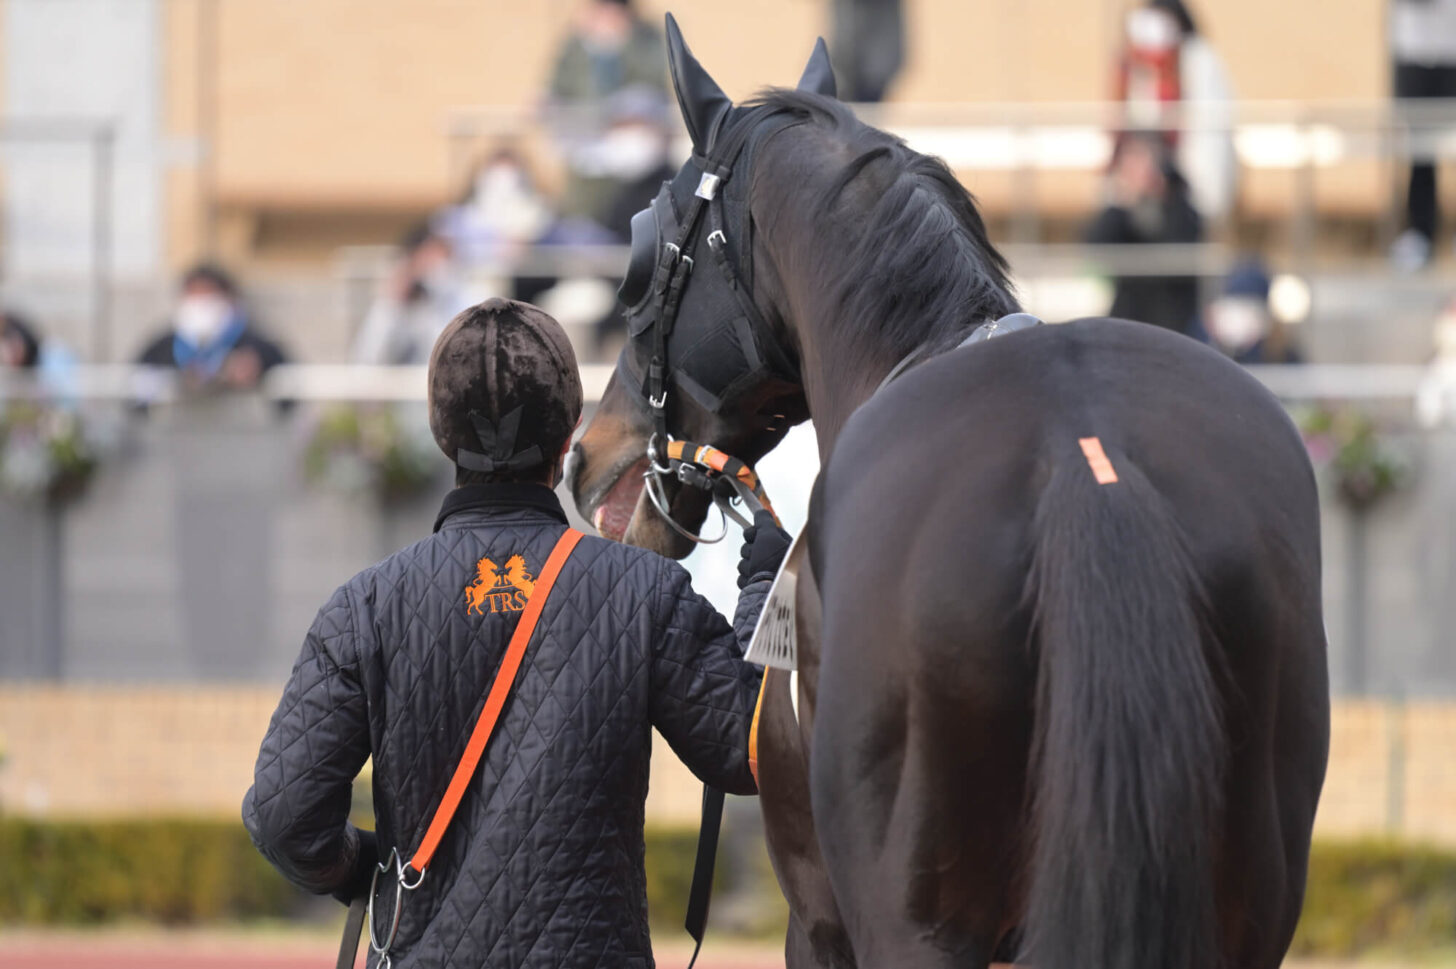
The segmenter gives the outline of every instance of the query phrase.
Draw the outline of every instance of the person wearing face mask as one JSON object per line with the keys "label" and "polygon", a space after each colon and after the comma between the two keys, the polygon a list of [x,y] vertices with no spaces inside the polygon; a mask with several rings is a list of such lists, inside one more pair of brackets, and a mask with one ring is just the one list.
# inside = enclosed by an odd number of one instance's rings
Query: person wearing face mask
{"label": "person wearing face mask", "polygon": [[572,30],[562,43],[553,70],[546,104],[559,148],[567,164],[568,180],[559,211],[565,220],[586,220],[604,226],[617,191],[652,168],[653,145],[644,133],[622,123],[621,97],[639,100],[653,98],[668,103],[666,50],[661,34],[636,12],[630,0],[588,0],[580,9]]}
{"label": "person wearing face mask", "polygon": [[[1233,93],[1228,74],[1215,49],[1203,38],[1187,6],[1180,0],[1151,0],[1127,13],[1123,48],[1116,68],[1115,97],[1124,104],[1127,128],[1161,129],[1177,165],[1188,182],[1192,202],[1205,219],[1218,222],[1230,215],[1237,187],[1237,163],[1231,131]],[[1167,126],[1174,118],[1182,123]]]}
{"label": "person wearing face mask", "polygon": [[1256,260],[1249,260],[1234,267],[1225,281],[1222,293],[1209,304],[1206,314],[1206,327],[1211,343],[1237,362],[1243,364],[1291,364],[1304,362],[1281,321],[1274,316],[1269,303],[1270,278],[1262,264]]}
{"label": "person wearing face mask", "polygon": [[180,371],[187,390],[214,388],[255,390],[264,372],[287,361],[281,348],[256,331],[240,302],[236,283],[226,271],[212,264],[198,264],[182,276],[179,299],[165,330],[149,343],[138,358],[138,364]]}

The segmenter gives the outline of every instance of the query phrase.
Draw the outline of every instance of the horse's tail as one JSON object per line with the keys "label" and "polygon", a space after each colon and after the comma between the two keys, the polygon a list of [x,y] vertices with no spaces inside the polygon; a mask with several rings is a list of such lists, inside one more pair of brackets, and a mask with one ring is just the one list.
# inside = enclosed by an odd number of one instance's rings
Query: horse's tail
{"label": "horse's tail", "polygon": [[1203,595],[1180,531],[1163,498],[1137,468],[1114,451],[1109,470],[1099,444],[1087,461],[1065,461],[1054,473],[1036,509],[1034,561],[1028,591],[1033,609],[1038,669],[1033,743],[1031,872],[1020,962],[1046,969],[1210,969],[1218,963],[1212,857],[1225,746],[1214,675],[1203,629]]}

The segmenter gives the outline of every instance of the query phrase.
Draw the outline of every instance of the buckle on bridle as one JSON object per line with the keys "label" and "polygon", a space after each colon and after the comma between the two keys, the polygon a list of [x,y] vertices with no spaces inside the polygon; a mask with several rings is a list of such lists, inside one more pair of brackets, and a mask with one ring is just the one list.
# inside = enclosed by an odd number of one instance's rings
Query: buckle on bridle
{"label": "buckle on bridle", "polygon": [[675,243],[669,242],[663,242],[664,249],[670,251],[673,256],[673,263],[681,262],[685,264],[690,272],[695,263],[693,258],[682,251],[681,247]]}

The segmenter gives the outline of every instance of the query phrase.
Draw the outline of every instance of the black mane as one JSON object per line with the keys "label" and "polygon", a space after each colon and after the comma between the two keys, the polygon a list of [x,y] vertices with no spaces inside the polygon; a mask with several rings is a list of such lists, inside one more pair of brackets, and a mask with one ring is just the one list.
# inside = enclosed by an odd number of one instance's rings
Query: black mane
{"label": "black mane", "polygon": [[859,121],[847,106],[832,98],[788,89],[770,89],[744,106],[802,118],[830,137],[837,154],[848,159],[830,174],[793,185],[794,193],[807,193],[810,209],[839,221],[852,220],[852,231],[839,240],[804,240],[805,249],[816,254],[814,275],[837,314],[838,325],[899,358],[920,347],[943,345],[977,325],[1020,309],[1008,277],[1008,263],[991,243],[973,199],[942,160],[913,151],[901,139]]}

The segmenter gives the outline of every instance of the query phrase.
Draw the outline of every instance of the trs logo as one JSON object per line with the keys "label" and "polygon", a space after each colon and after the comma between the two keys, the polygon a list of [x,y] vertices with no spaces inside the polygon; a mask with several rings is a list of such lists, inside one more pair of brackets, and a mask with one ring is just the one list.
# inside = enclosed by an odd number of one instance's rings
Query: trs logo
{"label": "trs logo", "polygon": [[478,561],[476,579],[464,589],[469,614],[478,614],[508,612],[521,612],[534,588],[534,578],[527,570],[524,558],[518,554],[510,557],[502,570],[489,557],[483,557]]}

